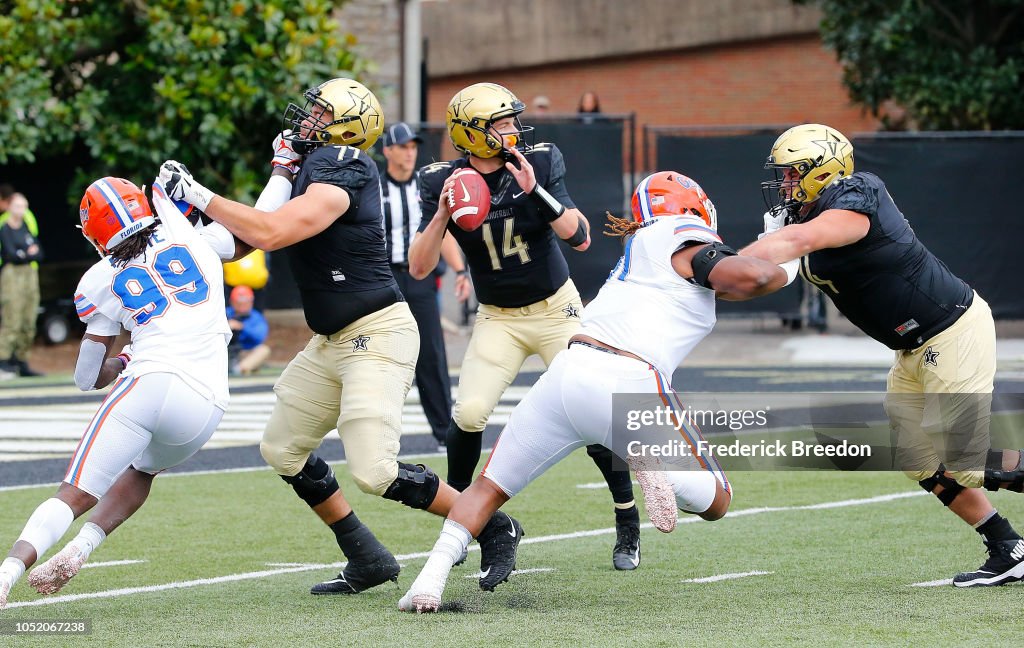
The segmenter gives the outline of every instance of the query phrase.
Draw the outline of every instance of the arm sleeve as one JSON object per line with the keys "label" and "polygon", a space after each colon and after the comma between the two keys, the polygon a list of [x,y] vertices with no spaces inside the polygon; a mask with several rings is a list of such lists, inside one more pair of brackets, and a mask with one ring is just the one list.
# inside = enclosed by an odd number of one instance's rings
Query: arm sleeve
{"label": "arm sleeve", "polygon": [[197,227],[200,236],[218,255],[223,260],[228,260],[234,257],[235,249],[235,237],[222,225],[214,221],[209,224]]}
{"label": "arm sleeve", "polygon": [[239,341],[243,349],[250,349],[262,343],[266,339],[269,329],[267,321],[262,314],[257,311],[253,310],[250,315],[243,323],[243,328],[240,333],[239,337]]}

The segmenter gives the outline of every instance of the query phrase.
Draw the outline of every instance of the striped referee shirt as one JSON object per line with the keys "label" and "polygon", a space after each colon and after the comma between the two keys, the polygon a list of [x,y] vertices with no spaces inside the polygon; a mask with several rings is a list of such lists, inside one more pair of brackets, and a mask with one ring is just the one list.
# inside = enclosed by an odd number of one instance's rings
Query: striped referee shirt
{"label": "striped referee shirt", "polygon": [[401,182],[396,180],[387,173],[382,177],[384,225],[388,258],[391,264],[408,265],[408,251],[411,240],[417,231],[421,220],[421,205],[418,184],[418,170],[407,181]]}

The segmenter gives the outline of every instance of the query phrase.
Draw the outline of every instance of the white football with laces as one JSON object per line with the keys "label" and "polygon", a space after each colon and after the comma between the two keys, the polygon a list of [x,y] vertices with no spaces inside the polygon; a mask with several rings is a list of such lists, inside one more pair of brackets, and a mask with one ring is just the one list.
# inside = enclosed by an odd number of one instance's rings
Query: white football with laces
{"label": "white football with laces", "polygon": [[466,231],[472,231],[478,228],[486,218],[489,212],[491,196],[485,180],[479,173],[472,169],[464,168],[458,170],[453,174],[454,184],[448,195],[448,206],[454,222],[462,229]]}

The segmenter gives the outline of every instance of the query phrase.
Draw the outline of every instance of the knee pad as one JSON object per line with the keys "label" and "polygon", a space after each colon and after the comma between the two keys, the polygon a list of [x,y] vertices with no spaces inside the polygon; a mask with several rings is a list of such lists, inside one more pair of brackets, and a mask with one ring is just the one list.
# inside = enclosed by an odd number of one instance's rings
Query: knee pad
{"label": "knee pad", "polygon": [[383,493],[384,498],[400,502],[409,507],[424,510],[428,508],[435,498],[439,487],[439,479],[432,470],[421,464],[414,465],[398,462],[398,476]]}
{"label": "knee pad", "polygon": [[995,491],[1001,488],[1003,483],[1007,483],[1006,490],[1017,492],[1024,492],[1024,452],[1023,450],[1016,466],[1013,470],[1002,470],[1002,451],[994,451],[990,450],[984,475],[984,486],[987,490]]}
{"label": "knee pad", "polygon": [[335,493],[339,491],[339,487],[332,469],[324,460],[315,454],[311,454],[303,468],[299,473],[293,476],[281,475],[281,478],[292,486],[298,496],[302,499],[312,508],[324,502]]}
{"label": "knee pad", "polygon": [[918,481],[922,488],[931,493],[934,492],[935,487],[940,485],[943,487],[943,491],[935,496],[948,508],[959,494],[966,489],[954,480],[944,475],[945,467],[940,465],[939,469],[931,477]]}

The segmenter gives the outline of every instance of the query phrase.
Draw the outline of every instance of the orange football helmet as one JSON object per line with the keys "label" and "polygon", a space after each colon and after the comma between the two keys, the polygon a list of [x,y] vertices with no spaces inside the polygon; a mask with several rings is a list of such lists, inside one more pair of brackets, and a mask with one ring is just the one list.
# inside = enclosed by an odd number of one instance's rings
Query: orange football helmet
{"label": "orange football helmet", "polygon": [[677,172],[669,171],[655,173],[643,179],[632,196],[631,204],[633,217],[636,222],[646,225],[661,216],[696,216],[702,219],[708,227],[717,231],[717,214],[713,203],[700,186],[690,178]]}
{"label": "orange football helmet", "polygon": [[156,222],[149,203],[143,191],[129,180],[113,177],[105,177],[92,183],[87,189],[80,205],[80,216],[82,233],[93,245],[102,257],[108,255],[110,250],[131,236]]}

